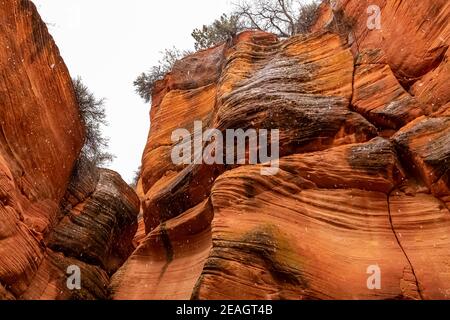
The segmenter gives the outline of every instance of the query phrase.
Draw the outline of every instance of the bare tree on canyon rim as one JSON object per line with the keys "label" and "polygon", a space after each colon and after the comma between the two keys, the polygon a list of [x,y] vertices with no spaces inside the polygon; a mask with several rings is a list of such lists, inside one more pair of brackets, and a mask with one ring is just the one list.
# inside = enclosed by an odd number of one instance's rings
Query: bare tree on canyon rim
{"label": "bare tree on canyon rim", "polygon": [[104,99],[97,99],[87,86],[83,83],[81,78],[79,77],[73,80],[74,91],[79,107],[79,112],[85,131],[85,139],[81,154],[78,160],[78,165],[82,165],[82,162],[87,162],[92,166],[96,167],[104,165],[112,161],[114,156],[105,150],[108,148],[109,140],[103,136],[101,128],[102,125],[107,125],[104,103]]}
{"label": "bare tree on canyon rim", "polygon": [[[240,32],[246,30],[259,30],[273,33],[282,38],[287,38],[296,34],[303,33],[307,33],[315,21],[317,17],[319,5],[319,1],[313,1],[309,3],[299,0],[244,0],[234,4],[234,10],[230,15],[224,14],[209,25],[204,25],[200,28],[194,29],[192,35],[195,41],[194,47],[197,51],[209,48],[228,40]],[[183,58],[191,53],[173,48],[171,49],[166,49],[161,60],[147,72],[143,72],[134,82],[135,91],[146,103],[150,102],[154,87],[157,81],[162,80],[167,73],[171,71],[176,61]]]}

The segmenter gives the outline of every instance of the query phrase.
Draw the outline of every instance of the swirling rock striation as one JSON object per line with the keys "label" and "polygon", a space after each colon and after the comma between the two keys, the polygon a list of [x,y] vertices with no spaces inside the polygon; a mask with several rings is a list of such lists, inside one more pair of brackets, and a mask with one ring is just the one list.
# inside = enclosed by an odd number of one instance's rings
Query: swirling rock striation
{"label": "swirling rock striation", "polygon": [[[222,45],[199,52],[177,63],[175,70],[158,84],[151,111],[152,126],[143,158],[142,193],[146,238],[141,234],[138,248],[113,277],[110,287],[113,299],[449,299],[449,189],[448,168],[450,139],[447,58],[449,38],[448,19],[450,8],[447,1],[373,1],[344,0],[323,2],[312,34],[295,36],[284,41],[260,31],[244,32]],[[170,136],[175,129],[186,128],[194,135],[194,121],[202,121],[204,129],[280,129],[280,170],[275,176],[261,176],[262,165],[174,165],[170,157],[174,144]],[[371,4],[379,5],[382,16],[382,30],[368,30],[367,25],[367,7]],[[381,287],[373,291],[368,282],[371,270],[379,269],[382,276]]]}
{"label": "swirling rock striation", "polygon": [[[110,171],[93,169],[92,173],[73,171],[84,141],[84,129],[80,117],[70,75],[51,36],[32,2],[27,0],[4,0],[0,7],[0,299],[106,299],[108,295],[109,276],[119,267],[133,250],[132,239],[137,226],[137,215],[139,211],[139,200],[132,189],[115,173]],[[72,266],[80,268],[82,286],[81,290],[69,290],[67,269]]]}

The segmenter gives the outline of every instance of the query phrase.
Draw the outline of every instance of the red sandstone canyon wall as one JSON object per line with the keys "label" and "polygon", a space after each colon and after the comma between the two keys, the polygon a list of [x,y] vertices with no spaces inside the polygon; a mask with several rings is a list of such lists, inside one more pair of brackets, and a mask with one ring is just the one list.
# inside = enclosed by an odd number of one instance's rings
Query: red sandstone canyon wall
{"label": "red sandstone canyon wall", "polygon": [[[115,172],[88,166],[75,166],[85,139],[71,78],[54,42],[32,3],[27,0],[4,0],[0,12],[0,299],[439,299],[449,299],[450,289],[450,130],[448,62],[450,4],[446,1],[354,0],[324,1],[310,34],[283,39],[262,31],[246,31],[220,45],[198,52],[178,61],[172,71],[155,87],[150,115],[151,128],[142,159],[142,175],[135,192]],[[204,129],[280,129],[279,172],[273,176],[260,174],[265,165],[174,164],[171,158],[174,130],[185,128],[194,134],[194,121],[201,121]],[[83,285],[81,291],[67,288],[67,268],[76,265],[81,271]],[[368,5],[377,5],[381,14],[381,29],[367,28]],[[367,286],[368,270],[375,265],[382,273],[381,289],[372,290]]]}
{"label": "red sandstone canyon wall", "polygon": [[[110,275],[123,263],[133,249],[131,242],[135,232],[139,201],[136,195],[116,173],[99,169],[84,170],[79,179],[74,179],[73,170],[84,140],[82,126],[70,75],[51,36],[38,14],[34,5],[28,0],[8,0],[1,3],[0,10],[0,299],[85,299],[106,298]],[[78,292],[70,291],[66,284],[68,266],[77,265],[83,273],[83,289]]]}
{"label": "red sandstone canyon wall", "polygon": [[[312,34],[283,40],[262,32],[244,32],[230,42],[195,54],[177,63],[172,73],[158,84],[151,111],[152,126],[143,158],[142,202],[146,237],[140,236],[140,245],[124,265],[112,278],[112,298],[119,299],[449,299],[449,234],[450,230],[449,191],[450,128],[448,84],[449,1],[373,1],[381,8],[382,30],[368,30],[366,9],[372,2],[349,0],[323,3]],[[232,129],[280,129],[280,172],[274,176],[261,176],[259,165],[226,166],[222,165],[174,165],[170,157],[173,146],[171,133],[178,128],[193,130],[194,121],[202,121],[205,128]],[[372,291],[367,287],[368,267],[377,265],[382,273],[382,289]]]}

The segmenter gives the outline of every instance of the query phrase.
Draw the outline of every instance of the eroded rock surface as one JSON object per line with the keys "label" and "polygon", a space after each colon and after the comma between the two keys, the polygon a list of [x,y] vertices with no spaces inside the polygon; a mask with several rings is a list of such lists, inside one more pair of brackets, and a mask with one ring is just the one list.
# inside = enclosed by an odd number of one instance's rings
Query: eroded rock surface
{"label": "eroded rock surface", "polygon": [[[46,242],[48,247],[89,263],[100,266],[109,273],[113,273],[129,256],[134,249],[132,240],[137,230],[137,214],[139,210],[139,199],[133,190],[125,184],[117,173],[102,168],[97,172],[91,173],[98,176],[98,181],[92,193],[88,195],[86,199],[70,208],[64,217],[48,236]],[[90,174],[85,172],[84,176]]]}
{"label": "eroded rock surface", "polygon": [[[225,44],[200,52],[180,61],[173,72],[158,84],[151,113],[152,127],[144,154],[141,196],[146,235],[139,233],[139,247],[113,277],[110,287],[113,299],[448,299],[450,290],[449,245],[449,189],[448,168],[450,139],[447,58],[449,38],[448,20],[450,9],[448,1],[373,1],[382,12],[382,30],[367,29],[367,2],[348,0],[323,3],[313,34],[282,40],[264,32],[244,32]],[[186,128],[193,134],[194,121],[202,121],[204,129],[280,129],[280,171],[275,176],[261,176],[261,165],[173,165],[170,156],[174,145],[170,136],[175,129]],[[381,288],[373,291],[366,284],[373,266],[382,272]]]}
{"label": "eroded rock surface", "polygon": [[[155,89],[151,114],[152,127],[143,156],[142,174],[136,193],[113,171],[75,165],[84,140],[70,76],[53,41],[30,0],[8,0],[0,8],[0,242],[0,299],[450,299],[450,192],[449,188],[450,130],[448,53],[450,4],[446,1],[376,0],[370,3],[381,8],[381,29],[367,29],[367,1],[348,0],[324,2],[312,33],[280,41],[274,35],[257,31],[244,32],[225,43],[182,59]],[[194,134],[194,121],[202,121],[203,129],[280,129],[279,173],[269,176],[260,175],[264,165],[174,165],[171,159],[173,130],[184,128]],[[67,285],[67,269],[73,265],[81,269],[82,290],[70,290]],[[380,269],[382,286],[374,291],[368,286],[369,270]]]}
{"label": "eroded rock surface", "polygon": [[[133,190],[116,174],[110,171],[102,170],[92,175],[75,175],[73,170],[84,140],[83,131],[71,78],[55,44],[32,2],[25,0],[5,0],[0,7],[0,299],[106,299],[108,295],[109,275],[121,265],[133,249],[131,242],[138,224],[136,218],[139,211],[139,201]],[[82,290],[70,290],[67,285],[68,271],[70,266],[76,266],[81,270]]]}

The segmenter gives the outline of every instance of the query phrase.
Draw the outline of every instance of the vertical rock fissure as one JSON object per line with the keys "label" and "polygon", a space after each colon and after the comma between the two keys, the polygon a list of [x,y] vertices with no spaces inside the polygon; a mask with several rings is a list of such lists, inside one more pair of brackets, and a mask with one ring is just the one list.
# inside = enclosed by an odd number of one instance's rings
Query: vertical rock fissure
{"label": "vertical rock fissure", "polygon": [[393,222],[390,203],[390,197],[392,192],[387,195],[388,214],[389,216],[389,221],[391,228],[396,240],[399,247],[403,253],[411,269],[411,271],[414,277],[417,289],[417,292],[421,300],[424,300],[420,287],[417,275],[416,274],[415,270],[411,261],[403,246],[395,229]]}
{"label": "vertical rock fissure", "polygon": [[166,226],[165,222],[160,225],[161,232],[160,235],[164,247],[166,252],[166,263],[163,267],[160,274],[157,282],[157,286],[159,285],[161,281],[169,266],[174,259],[174,252]]}
{"label": "vertical rock fissure", "polygon": [[349,104],[349,109],[353,111],[355,111],[353,107],[353,100],[355,89],[355,83],[356,69],[356,65],[357,57],[355,57],[354,60],[353,64],[352,77],[352,88]]}

